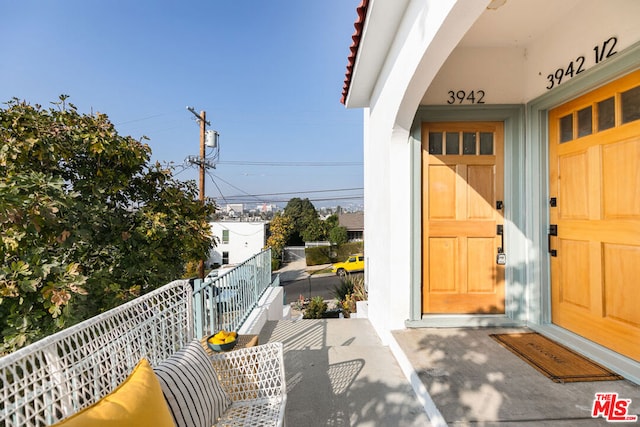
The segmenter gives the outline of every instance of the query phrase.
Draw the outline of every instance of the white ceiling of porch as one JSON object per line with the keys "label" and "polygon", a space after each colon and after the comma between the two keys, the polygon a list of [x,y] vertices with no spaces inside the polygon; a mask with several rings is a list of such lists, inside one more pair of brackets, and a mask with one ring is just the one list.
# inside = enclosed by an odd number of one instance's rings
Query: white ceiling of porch
{"label": "white ceiling of porch", "polygon": [[487,9],[460,42],[460,46],[471,47],[525,47],[547,31],[551,27],[571,18],[571,11],[585,1],[579,0],[506,0],[506,3],[496,10]]}

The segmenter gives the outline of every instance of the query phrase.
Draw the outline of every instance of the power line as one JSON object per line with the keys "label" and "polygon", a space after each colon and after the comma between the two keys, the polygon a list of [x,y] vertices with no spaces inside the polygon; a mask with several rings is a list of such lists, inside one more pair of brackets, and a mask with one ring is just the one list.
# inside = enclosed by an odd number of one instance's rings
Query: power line
{"label": "power line", "polygon": [[[208,173],[213,181],[214,177],[244,194],[224,197],[216,183],[216,186],[223,199],[228,204],[230,200],[237,203],[249,203],[254,202],[265,203],[285,203],[290,200],[285,199],[264,199],[264,196],[292,195],[296,194],[319,193],[351,191],[356,191],[363,190],[363,188],[355,188],[328,190],[317,190],[293,192],[270,193],[260,194],[251,194],[241,189],[218,176]],[[355,200],[361,200],[365,197],[362,195],[345,195],[343,196],[339,196],[327,198],[310,198],[309,201]]]}
{"label": "power line", "polygon": [[[363,200],[365,196],[361,195],[356,195],[352,196],[329,197],[325,198],[309,198],[310,202],[328,201],[349,200]],[[266,199],[258,201],[260,203],[286,203],[290,201],[290,199]],[[247,199],[248,200],[240,199],[232,199],[231,203],[256,203],[256,201]],[[230,198],[227,198],[226,202],[230,203]]]}
{"label": "power line", "polygon": [[264,202],[258,198],[259,197],[254,196],[239,188],[225,180],[218,176],[212,174],[212,176],[213,176],[218,179],[235,189],[241,192],[246,196],[254,198],[259,201],[262,202]]}
{"label": "power line", "polygon": [[214,176],[210,171],[206,170],[207,175],[208,175],[220,194],[221,198],[225,201],[225,203],[229,204],[229,203],[223,194],[220,188],[216,182],[214,178]]}
{"label": "power line", "polygon": [[[189,167],[183,164],[184,165],[179,165],[175,166],[176,171],[177,170],[173,175],[174,178],[186,171],[188,168]],[[179,170],[176,169],[181,169]]]}
{"label": "power line", "polygon": [[333,189],[329,190],[315,190],[305,191],[287,192],[273,193],[251,194],[228,196],[228,198],[236,198],[246,196],[260,197],[267,196],[287,195],[304,194],[318,193],[335,192],[354,191],[365,190],[361,187],[359,188]]}
{"label": "power line", "polygon": [[[310,201],[324,201],[345,200],[363,200],[364,196],[362,195],[360,196],[355,196],[351,197],[347,196],[342,197],[326,198],[312,198],[308,200]],[[284,200],[283,202],[288,202],[288,200]]]}
{"label": "power line", "polygon": [[[216,187],[223,201],[228,204],[233,203],[287,203],[290,199],[273,198],[273,199],[266,197],[269,196],[300,195],[322,193],[340,192],[351,191],[359,191],[365,188],[359,187],[338,189],[316,190],[270,193],[251,194],[245,191],[207,170],[206,172],[212,182]],[[334,197],[318,198],[309,198],[310,202],[349,200],[360,200],[364,199],[364,195],[359,194],[355,195],[343,195]],[[216,178],[233,188],[242,193],[237,195],[225,196],[215,179]],[[187,167],[184,168],[180,173],[184,171]]]}
{"label": "power line", "polygon": [[268,166],[291,167],[331,167],[354,166],[362,166],[364,162],[274,162],[252,161],[219,161],[218,164],[221,164],[233,166]]}
{"label": "power line", "polygon": [[161,117],[166,115],[166,113],[160,113],[162,114],[157,114],[141,118],[124,121],[118,123],[114,123],[115,126],[118,126],[127,124],[134,123],[151,119]]}
{"label": "power line", "polygon": [[[249,203],[247,204],[256,203],[285,203],[290,201],[290,198],[267,198],[260,200],[251,199],[233,198],[226,198],[226,203]],[[310,201],[344,200],[361,200],[365,197],[362,195],[351,195],[351,196],[320,197],[314,198],[315,197],[308,198],[304,198]]]}

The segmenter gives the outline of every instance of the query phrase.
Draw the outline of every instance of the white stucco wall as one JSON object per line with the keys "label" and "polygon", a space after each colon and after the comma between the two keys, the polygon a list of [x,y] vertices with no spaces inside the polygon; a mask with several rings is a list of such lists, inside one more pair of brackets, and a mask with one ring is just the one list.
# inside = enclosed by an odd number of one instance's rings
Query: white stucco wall
{"label": "white stucco wall", "polygon": [[[412,190],[411,147],[408,143],[411,124],[423,93],[439,67],[465,32],[465,27],[459,28],[460,22],[472,25],[474,12],[478,15],[484,8],[483,2],[440,0],[432,2],[410,2],[398,29],[385,63],[378,78],[371,97],[369,109],[365,109],[365,126],[364,170],[365,192],[365,255],[367,259],[367,281],[369,288],[369,318],[383,340],[387,339],[389,331],[404,328],[404,321],[410,318],[412,270],[412,233],[421,233],[412,229]],[[438,31],[446,21],[455,22],[458,28],[441,41],[441,45],[434,47],[433,40],[441,37]],[[430,72],[416,73],[424,67],[423,54],[431,49]]]}
{"label": "white stucco wall", "polygon": [[[267,222],[244,222],[222,221],[224,222],[210,222],[213,235],[215,236],[218,245],[212,249],[208,262],[206,263],[211,264],[215,263],[222,264],[222,256],[223,252],[229,252],[229,264],[237,264],[242,262],[263,250],[266,242],[266,230]],[[222,243],[223,230],[229,230],[229,243]]]}
{"label": "white stucco wall", "polygon": [[[525,87],[522,83],[522,77],[525,73],[525,49],[517,47],[465,47],[456,49],[449,57],[438,73],[421,102],[422,105],[447,105],[451,99],[449,91],[456,92],[462,90],[468,94],[473,91],[476,98],[480,97],[479,90],[484,92],[482,101],[486,104],[520,104],[525,102],[526,92]],[[454,97],[455,101],[454,105],[459,105],[459,100]]]}

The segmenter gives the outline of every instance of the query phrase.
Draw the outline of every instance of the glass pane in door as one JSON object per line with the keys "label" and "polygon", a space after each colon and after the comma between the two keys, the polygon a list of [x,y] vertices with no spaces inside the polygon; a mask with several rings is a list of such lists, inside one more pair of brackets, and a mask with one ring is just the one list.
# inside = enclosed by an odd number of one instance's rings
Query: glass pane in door
{"label": "glass pane in door", "polygon": [[429,132],[429,154],[436,155],[441,155],[443,148],[443,136],[441,132]]}
{"label": "glass pane in door", "polygon": [[476,154],[476,134],[474,133],[464,132],[463,135],[463,154],[467,155],[472,154]]}
{"label": "glass pane in door", "polygon": [[601,131],[615,127],[615,99],[616,98],[612,97],[597,103],[598,125],[598,131]]}
{"label": "glass pane in door", "polygon": [[624,92],[621,95],[622,117],[622,123],[628,123],[640,119],[640,86],[639,86]]}
{"label": "glass pane in door", "polygon": [[459,135],[456,131],[456,133],[451,132],[447,132],[446,137],[446,154],[451,155],[455,155],[459,154]]}
{"label": "glass pane in door", "polygon": [[582,109],[577,112],[578,126],[578,137],[586,136],[592,134],[592,108],[593,107],[589,106],[583,109]]}
{"label": "glass pane in door", "polygon": [[493,148],[493,133],[487,132],[480,132],[480,155],[494,155]]}

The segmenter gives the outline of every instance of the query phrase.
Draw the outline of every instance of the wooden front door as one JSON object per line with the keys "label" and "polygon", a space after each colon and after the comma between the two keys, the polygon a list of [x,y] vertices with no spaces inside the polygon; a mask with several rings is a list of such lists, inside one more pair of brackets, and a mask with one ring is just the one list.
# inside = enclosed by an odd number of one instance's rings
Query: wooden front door
{"label": "wooden front door", "polygon": [[451,122],[447,123],[424,123],[422,130],[422,258],[422,313],[504,313],[504,265],[497,265],[496,258],[502,243],[498,228],[503,226],[502,206],[503,194],[503,122]]}
{"label": "wooden front door", "polygon": [[600,88],[549,112],[550,172],[550,217],[553,233],[549,236],[551,267],[552,322],[640,362],[640,310],[638,304],[640,292],[640,70]]}

